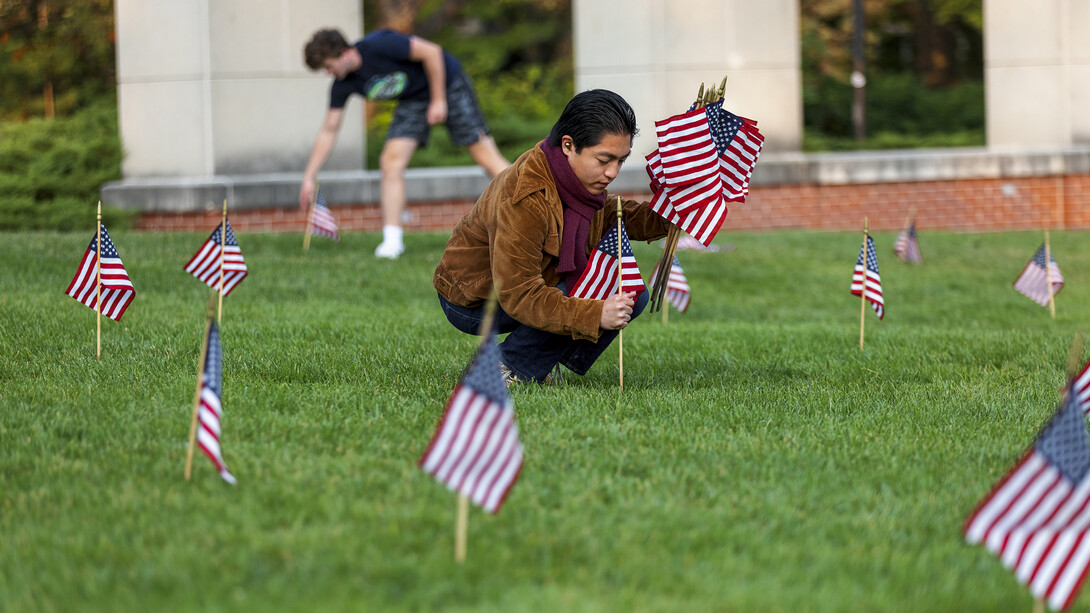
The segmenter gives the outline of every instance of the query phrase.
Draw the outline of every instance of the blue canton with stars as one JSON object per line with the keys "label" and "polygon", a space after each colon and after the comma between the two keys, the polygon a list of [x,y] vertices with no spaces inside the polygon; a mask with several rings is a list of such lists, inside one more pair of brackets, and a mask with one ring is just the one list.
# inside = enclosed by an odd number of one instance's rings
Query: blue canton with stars
{"label": "blue canton with stars", "polygon": [[462,383],[477,393],[482,395],[498,405],[503,406],[508,402],[508,393],[499,368],[500,354],[494,333],[490,333],[488,338],[480,350],[476,359],[471,365],[463,378]]}
{"label": "blue canton with stars", "polygon": [[[602,252],[614,258],[620,259],[618,255],[617,244],[618,229],[616,225],[611,225],[610,229],[603,237],[597,246],[597,250]],[[627,233],[621,234],[621,257],[631,257],[633,254],[630,243],[627,237]]]}
{"label": "blue canton with stars", "polygon": [[[1045,247],[1043,243],[1036,253],[1033,259],[1034,264],[1041,268],[1041,269],[1045,269]],[[1049,260],[1055,264],[1055,260],[1049,252]]]}
{"label": "blue canton with stars", "polygon": [[222,351],[217,324],[213,321],[209,327],[208,342],[204,373],[204,385],[210,389],[218,397],[222,397]]}
{"label": "blue canton with stars", "polygon": [[705,107],[709,129],[718,151],[721,155],[725,154],[730,144],[743,124],[742,119],[730,112],[723,109],[723,100],[721,99]]}
{"label": "blue canton with stars", "polygon": [[1080,483],[1090,470],[1090,436],[1087,431],[1084,416],[1078,405],[1074,390],[1069,388],[1064,406],[1044,429],[1039,437],[1035,446],[1037,452],[1044,456],[1063,476],[1074,483]]}
{"label": "blue canton with stars", "polygon": [[[226,246],[239,246],[234,235],[229,220],[226,224],[227,234],[227,239]],[[218,244],[223,244],[221,240],[221,228],[223,224],[219,224],[209,239]]]}
{"label": "blue canton with stars", "polygon": [[[867,238],[866,249],[866,269],[874,272],[875,273],[879,273],[874,243],[873,239],[868,234]],[[857,266],[863,264],[864,253],[862,247],[860,254],[857,260]]]}
{"label": "blue canton with stars", "polygon": [[[101,257],[106,258],[119,258],[118,254],[114,245],[112,242],[104,225],[100,225],[102,240],[102,248]],[[96,244],[99,236],[95,235],[92,239],[87,250],[97,252]]]}

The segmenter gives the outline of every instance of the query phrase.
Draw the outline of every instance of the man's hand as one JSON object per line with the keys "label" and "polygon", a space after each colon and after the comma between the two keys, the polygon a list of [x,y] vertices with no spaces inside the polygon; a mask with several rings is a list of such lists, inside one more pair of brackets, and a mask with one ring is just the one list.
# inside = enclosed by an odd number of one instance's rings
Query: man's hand
{"label": "man's hand", "polygon": [[622,294],[613,294],[604,300],[600,324],[603,329],[608,330],[616,330],[623,329],[631,319],[631,316],[635,302],[636,292],[629,292]]}
{"label": "man's hand", "polygon": [[314,190],[314,184],[313,180],[305,178],[302,183],[299,194],[299,201],[300,209],[304,211],[308,209]]}
{"label": "man's hand", "polygon": [[446,100],[434,100],[430,102],[427,108],[426,115],[427,122],[429,126],[439,125],[445,123],[448,115],[448,106]]}

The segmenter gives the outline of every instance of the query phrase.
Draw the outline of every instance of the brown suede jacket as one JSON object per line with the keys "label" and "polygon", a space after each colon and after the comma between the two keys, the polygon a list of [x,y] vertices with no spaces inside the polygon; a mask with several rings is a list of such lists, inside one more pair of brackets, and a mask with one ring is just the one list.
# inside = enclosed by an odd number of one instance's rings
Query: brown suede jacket
{"label": "brown suede jacket", "polygon": [[[603,301],[568,297],[555,287],[562,279],[557,271],[563,228],[563,207],[544,153],[536,146],[519,157],[513,165],[494,178],[473,207],[455,227],[433,277],[434,288],[452,304],[469,307],[478,305],[486,299],[496,278],[500,288],[499,304],[504,311],[523,324],[557,334],[569,334],[576,339],[597,340],[602,331],[600,325]],[[666,235],[669,222],[649,209],[648,204],[629,200],[622,203],[625,228],[630,240],[655,240]],[[586,250],[588,257],[607,229],[606,223],[616,223],[616,197],[606,194],[607,205],[592,218]]]}

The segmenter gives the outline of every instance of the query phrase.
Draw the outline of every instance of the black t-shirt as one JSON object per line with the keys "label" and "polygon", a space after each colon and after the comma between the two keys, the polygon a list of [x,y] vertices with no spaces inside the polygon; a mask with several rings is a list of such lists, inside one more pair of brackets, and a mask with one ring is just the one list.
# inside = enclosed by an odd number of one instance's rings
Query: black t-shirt
{"label": "black t-shirt", "polygon": [[[409,59],[410,37],[404,34],[384,29],[370,33],[354,45],[362,57],[361,67],[356,71],[345,76],[344,80],[333,80],[330,97],[330,108],[343,108],[349,96],[354,92],[368,99],[429,100],[430,94],[423,63]],[[458,60],[443,50],[447,87],[451,85],[455,77],[462,75],[462,68]]]}

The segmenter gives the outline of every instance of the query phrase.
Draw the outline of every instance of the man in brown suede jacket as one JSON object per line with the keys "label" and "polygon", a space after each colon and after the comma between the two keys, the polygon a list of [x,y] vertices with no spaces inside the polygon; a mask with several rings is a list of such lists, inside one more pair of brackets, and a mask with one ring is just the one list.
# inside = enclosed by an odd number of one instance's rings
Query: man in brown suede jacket
{"label": "man in brown suede jacket", "polygon": [[[605,191],[631,153],[632,140],[637,131],[634,113],[624,98],[607,90],[593,90],[577,94],[568,104],[546,140],[525,153],[491,182],[470,212],[456,226],[432,279],[447,319],[462,332],[478,334],[484,305],[494,282],[500,287],[496,325],[500,333],[511,332],[501,345],[501,369],[508,384],[518,381],[544,382],[557,363],[582,376],[623,327],[644,309],[648,292],[615,294],[602,301],[568,296],[586,265],[590,253],[616,218],[616,198]],[[668,223],[648,208],[647,202],[623,201],[623,218],[629,238],[636,240],[655,240],[666,235]]]}

